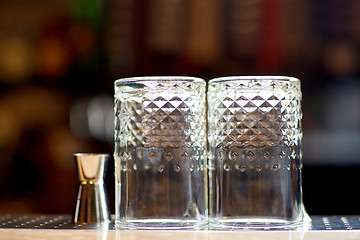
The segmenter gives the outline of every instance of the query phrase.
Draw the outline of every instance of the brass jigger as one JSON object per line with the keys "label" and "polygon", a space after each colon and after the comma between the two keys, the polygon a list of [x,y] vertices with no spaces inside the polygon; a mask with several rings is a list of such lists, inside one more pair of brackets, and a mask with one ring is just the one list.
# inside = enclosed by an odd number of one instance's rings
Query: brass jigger
{"label": "brass jigger", "polygon": [[74,156],[80,182],[79,186],[74,215],[73,219],[75,223],[97,223],[110,221],[110,213],[108,205],[108,201],[104,183],[104,179],[109,158],[109,154],[76,153]]}

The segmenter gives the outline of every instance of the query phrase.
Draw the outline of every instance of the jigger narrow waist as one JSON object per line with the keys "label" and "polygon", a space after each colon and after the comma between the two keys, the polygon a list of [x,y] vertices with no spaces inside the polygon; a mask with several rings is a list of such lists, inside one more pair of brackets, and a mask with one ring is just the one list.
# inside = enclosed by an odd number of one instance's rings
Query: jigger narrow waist
{"label": "jigger narrow waist", "polygon": [[80,182],[82,186],[83,185],[90,184],[90,185],[97,184],[102,184],[105,182],[101,179],[95,180],[95,179],[93,180],[83,180]]}

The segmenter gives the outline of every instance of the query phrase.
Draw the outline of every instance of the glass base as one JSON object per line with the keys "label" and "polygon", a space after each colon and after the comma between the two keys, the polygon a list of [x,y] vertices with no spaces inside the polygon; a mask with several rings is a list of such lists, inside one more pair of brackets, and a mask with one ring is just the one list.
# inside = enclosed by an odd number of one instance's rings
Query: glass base
{"label": "glass base", "polygon": [[115,221],[116,227],[118,229],[129,229],[135,230],[133,229],[146,230],[199,230],[206,229],[208,222],[207,220],[190,220],[168,219],[137,219],[135,220],[131,220]]}
{"label": "glass base", "polygon": [[307,215],[300,220],[292,221],[282,219],[272,218],[265,218],[259,217],[228,219],[210,219],[209,229],[214,230],[237,230],[235,229],[244,230],[295,230],[299,229],[303,230],[309,228],[311,225],[311,218]]}

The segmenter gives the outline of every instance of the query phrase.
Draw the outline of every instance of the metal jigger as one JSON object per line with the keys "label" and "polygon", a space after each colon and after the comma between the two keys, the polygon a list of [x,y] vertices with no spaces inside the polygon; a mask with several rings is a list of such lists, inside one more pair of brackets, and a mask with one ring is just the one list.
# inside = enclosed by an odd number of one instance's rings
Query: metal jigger
{"label": "metal jigger", "polygon": [[106,192],[104,183],[104,179],[109,158],[109,154],[100,154],[80,153],[74,154],[74,156],[79,178],[80,182],[78,192],[76,203],[75,211],[73,219],[75,223],[97,223],[110,221],[110,214]]}

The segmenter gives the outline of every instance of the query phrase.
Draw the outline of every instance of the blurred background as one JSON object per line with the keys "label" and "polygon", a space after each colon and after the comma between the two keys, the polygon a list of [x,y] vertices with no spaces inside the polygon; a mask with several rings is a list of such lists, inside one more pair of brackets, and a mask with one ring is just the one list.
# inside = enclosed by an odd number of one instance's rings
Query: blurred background
{"label": "blurred background", "polygon": [[[302,82],[304,116],[303,121],[304,138],[303,145],[303,189],[305,206],[310,215],[360,214],[359,195],[356,191],[360,167],[360,67],[359,63],[360,25],[360,1],[356,0],[205,0],[25,0],[2,1],[0,11],[0,213],[73,213],[78,183],[73,156],[75,152],[113,152],[113,81],[122,77],[152,75],[185,75],[206,78],[234,75],[285,75],[299,77]],[[106,181],[111,208],[114,213],[114,189],[113,165],[111,161]]]}

